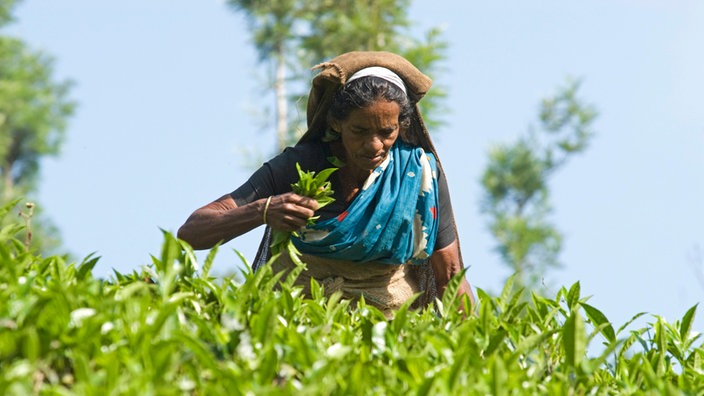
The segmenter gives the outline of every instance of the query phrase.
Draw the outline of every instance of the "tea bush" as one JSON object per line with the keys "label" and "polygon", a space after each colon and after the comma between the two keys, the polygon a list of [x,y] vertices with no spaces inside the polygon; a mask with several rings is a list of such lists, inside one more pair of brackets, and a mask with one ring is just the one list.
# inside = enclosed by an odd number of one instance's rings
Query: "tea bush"
{"label": "tea bush", "polygon": [[88,395],[221,395],[307,394],[422,395],[479,394],[503,395],[634,394],[704,394],[703,352],[692,327],[696,307],[690,308],[681,320],[671,323],[656,315],[645,328],[628,329],[632,321],[616,329],[601,312],[580,295],[580,283],[562,289],[552,298],[516,290],[509,279],[502,294],[494,297],[479,289],[477,314],[466,319],[458,311],[459,300],[452,298],[460,280],[456,278],[437,308],[414,312],[406,305],[390,320],[363,300],[354,307],[336,295],[326,299],[320,285],[312,284],[312,298],[304,298],[299,287],[293,286],[294,274],[285,279],[266,266],[255,273],[246,269],[237,277],[216,278],[210,274],[215,248],[201,266],[188,245],[165,232],[160,257],[152,257],[152,265],[126,274],[117,272],[108,280],[95,278],[91,272],[99,259],[91,255],[79,263],[67,263],[65,256],[42,257],[27,251],[23,243],[13,238],[20,226],[8,226],[0,231],[0,395]]}

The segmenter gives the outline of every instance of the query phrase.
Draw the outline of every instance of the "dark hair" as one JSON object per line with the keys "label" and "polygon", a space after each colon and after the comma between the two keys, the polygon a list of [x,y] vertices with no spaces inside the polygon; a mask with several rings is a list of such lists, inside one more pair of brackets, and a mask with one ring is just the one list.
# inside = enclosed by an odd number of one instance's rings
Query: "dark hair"
{"label": "dark hair", "polygon": [[333,119],[340,121],[345,120],[353,110],[364,108],[381,99],[388,101],[397,103],[400,109],[399,120],[399,125],[403,134],[407,131],[411,123],[411,119],[413,114],[413,107],[408,97],[399,87],[388,81],[382,78],[373,76],[366,76],[354,80],[342,87],[335,95],[330,106],[328,116]]}

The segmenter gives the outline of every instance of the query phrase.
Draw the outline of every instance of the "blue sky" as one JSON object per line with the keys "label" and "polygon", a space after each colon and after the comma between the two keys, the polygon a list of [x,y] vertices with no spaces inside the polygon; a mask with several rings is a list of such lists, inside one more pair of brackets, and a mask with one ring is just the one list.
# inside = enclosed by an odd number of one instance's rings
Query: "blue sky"
{"label": "blue sky", "polygon": [[[551,179],[553,221],[565,236],[561,269],[546,273],[546,281],[561,286],[580,281],[582,292],[618,326],[642,310],[674,321],[704,298],[704,262],[695,258],[704,254],[704,72],[704,3],[695,1],[614,0],[574,1],[416,1],[410,12],[420,31],[431,26],[443,26],[450,46],[444,72],[435,79],[449,90],[447,125],[434,135],[448,179],[471,284],[489,291],[498,291],[509,273],[492,249],[494,245],[479,207],[482,192],[479,182],[491,144],[513,141],[535,123],[539,100],[550,94],[569,77],[583,78],[581,97],[599,110],[594,141],[585,154],[574,158]],[[155,0],[110,2],[37,0],[24,2],[17,8],[17,22],[6,30],[56,58],[56,76],[75,80],[73,96],[80,104],[68,127],[66,144],[60,157],[44,161],[38,200],[60,229],[67,249],[79,258],[95,252],[102,257],[94,274],[109,277],[113,268],[124,273],[149,263],[151,254],[158,255],[162,239],[160,228],[174,233],[192,210],[239,186],[248,176],[243,152],[261,145],[264,152],[274,144],[273,133],[263,133],[255,115],[259,104],[274,102],[271,92],[262,89],[262,77],[242,19],[218,1]],[[239,265],[233,248],[252,258],[262,233],[261,228],[220,248],[215,270],[224,271]],[[694,324],[703,331],[704,322],[700,317]]]}

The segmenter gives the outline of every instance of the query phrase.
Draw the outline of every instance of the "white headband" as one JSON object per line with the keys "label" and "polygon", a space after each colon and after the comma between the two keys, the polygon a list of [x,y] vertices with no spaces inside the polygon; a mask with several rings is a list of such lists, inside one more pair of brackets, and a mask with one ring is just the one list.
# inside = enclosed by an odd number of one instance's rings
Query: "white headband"
{"label": "white headband", "polygon": [[347,81],[347,83],[359,78],[369,76],[373,76],[378,77],[390,82],[398,87],[407,95],[406,87],[402,80],[397,74],[390,70],[386,68],[377,66],[373,66],[362,69],[353,74]]}

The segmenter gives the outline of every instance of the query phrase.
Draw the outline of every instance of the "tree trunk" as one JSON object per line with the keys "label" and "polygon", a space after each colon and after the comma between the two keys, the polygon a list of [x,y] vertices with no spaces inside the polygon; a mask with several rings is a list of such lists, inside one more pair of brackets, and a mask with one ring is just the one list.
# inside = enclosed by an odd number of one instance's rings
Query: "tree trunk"
{"label": "tree trunk", "polygon": [[283,45],[279,45],[276,52],[276,74],[274,83],[276,98],[276,119],[277,141],[279,151],[283,151],[287,143],[288,128],[287,115],[287,102],[285,82],[286,72],[286,67],[285,63]]}

